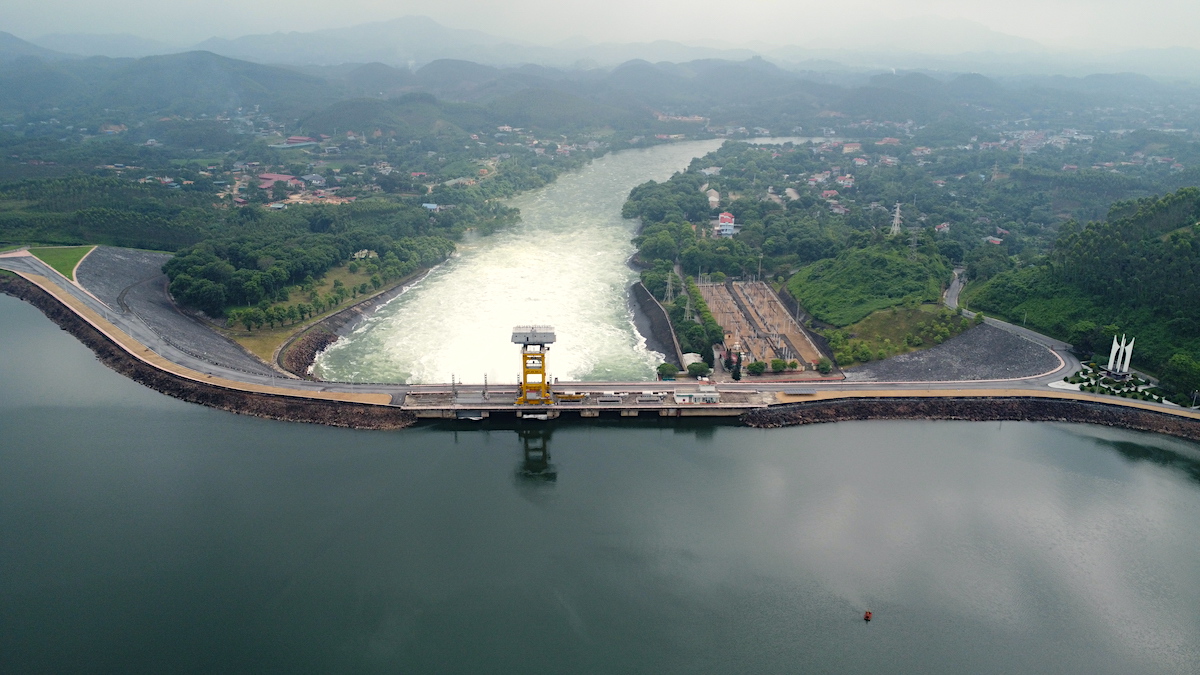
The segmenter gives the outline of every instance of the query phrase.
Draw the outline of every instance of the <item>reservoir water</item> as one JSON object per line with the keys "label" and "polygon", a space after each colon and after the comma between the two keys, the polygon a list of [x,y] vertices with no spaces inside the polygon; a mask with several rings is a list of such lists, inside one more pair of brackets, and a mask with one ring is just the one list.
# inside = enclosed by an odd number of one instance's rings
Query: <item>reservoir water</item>
{"label": "reservoir water", "polygon": [[353,334],[330,347],[317,359],[313,372],[324,380],[415,383],[463,381],[516,383],[520,369],[510,337],[514,324],[549,324],[557,328],[557,339],[549,358],[550,374],[562,380],[633,381],[650,380],[663,356],[649,351],[635,327],[626,295],[637,275],[626,263],[635,250],[631,242],[636,223],[620,218],[621,207],[632,188],[650,179],[665,180],[692,160],[720,146],[720,141],[695,141],[607,155],[543,188],[513,199],[509,204],[521,210],[522,222],[509,230],[485,237],[470,237],[460,244],[457,255],[362,324]]}
{"label": "reservoir water", "polygon": [[[23,302],[0,296],[0,671],[18,673],[288,672],[471,673],[1197,673],[1200,663],[1200,447],[1160,436],[1076,425],[1019,423],[889,422],[831,424],[778,430],[636,423],[497,428],[432,424],[398,432],[353,431],[248,418],[168,399],[104,368],[86,349]],[[525,443],[548,443],[557,480],[533,479],[523,473]]]}

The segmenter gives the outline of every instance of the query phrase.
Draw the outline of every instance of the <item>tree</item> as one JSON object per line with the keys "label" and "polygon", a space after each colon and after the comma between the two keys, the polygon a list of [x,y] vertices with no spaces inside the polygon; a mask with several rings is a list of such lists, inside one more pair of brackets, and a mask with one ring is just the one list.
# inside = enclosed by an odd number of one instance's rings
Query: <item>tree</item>
{"label": "tree", "polygon": [[767,368],[767,363],[760,361],[754,361],[746,366],[746,371],[752,375],[756,375],[756,376],[764,374]]}
{"label": "tree", "polygon": [[981,312],[977,312],[974,318],[974,325],[978,326],[984,323],[984,314]]}
{"label": "tree", "polygon": [[829,358],[822,356],[817,365],[817,370],[823,375],[829,375],[832,371],[833,365]]}
{"label": "tree", "polygon": [[1190,355],[1184,352],[1178,352],[1169,359],[1162,369],[1162,384],[1178,392],[1186,395],[1200,389],[1200,363]]}
{"label": "tree", "polygon": [[657,367],[657,373],[661,379],[673,379],[679,370],[673,363],[664,362]]}
{"label": "tree", "polygon": [[770,361],[771,370],[774,372],[784,372],[787,368],[787,362],[783,359],[775,358]]}
{"label": "tree", "polygon": [[707,364],[703,362],[696,362],[688,365],[687,370],[688,374],[693,377],[700,377],[708,375],[711,371],[711,370]]}

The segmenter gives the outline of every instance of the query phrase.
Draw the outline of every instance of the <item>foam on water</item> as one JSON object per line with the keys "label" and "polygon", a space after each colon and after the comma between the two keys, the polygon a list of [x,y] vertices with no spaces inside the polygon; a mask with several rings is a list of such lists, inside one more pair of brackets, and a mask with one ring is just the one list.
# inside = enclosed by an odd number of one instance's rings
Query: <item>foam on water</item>
{"label": "foam on water", "polygon": [[469,237],[460,243],[457,255],[362,324],[354,333],[327,349],[317,360],[313,372],[322,379],[337,381],[425,383],[457,381],[477,382],[512,383],[518,379],[517,348],[509,340],[514,324],[550,324],[558,333],[548,361],[551,376],[561,380],[634,381],[651,379],[663,356],[649,350],[633,324],[626,291],[638,276],[628,265],[636,223],[621,218],[620,209],[631,188],[649,179],[664,180],[691,160],[719,146],[719,141],[700,141],[618,153],[600,158],[577,173],[561,176],[554,184],[514,199],[509,204],[521,210],[522,222],[507,231],[485,237]]}

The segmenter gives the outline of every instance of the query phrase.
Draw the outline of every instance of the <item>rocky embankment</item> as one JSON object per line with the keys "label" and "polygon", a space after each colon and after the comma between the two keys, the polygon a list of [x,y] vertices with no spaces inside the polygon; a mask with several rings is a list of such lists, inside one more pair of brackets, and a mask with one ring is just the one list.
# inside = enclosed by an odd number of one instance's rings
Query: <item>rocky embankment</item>
{"label": "rocky embankment", "polygon": [[313,364],[317,355],[323,350],[337,341],[341,336],[319,324],[303,332],[303,333],[288,344],[280,352],[279,364],[287,371],[304,378],[314,379],[309,371]]}
{"label": "rocky embankment", "polygon": [[1200,442],[1200,421],[1147,410],[1088,402],[1058,399],[1026,398],[932,398],[877,398],[849,399],[789,404],[751,411],[740,418],[743,423],[751,427],[770,428],[829,422],[904,419],[988,421],[1051,421],[1093,424],[1159,433]]}
{"label": "rocky embankment", "polygon": [[354,304],[318,321],[286,342],[278,352],[277,364],[291,373],[306,379],[318,380],[309,372],[318,354],[354,329],[358,323],[388,302],[405,291],[408,286],[428,273],[430,269],[422,268],[395,283],[389,290]]}
{"label": "rocky embankment", "polygon": [[117,372],[145,386],[175,398],[231,412],[278,420],[313,423],[339,427],[386,430],[406,428],[417,421],[413,414],[396,408],[339,401],[329,401],[246,392],[188,380],[155,368],[133,357],[49,294],[21,278],[4,275],[0,277],[0,291],[28,302],[39,309],[51,320],[92,350],[100,361]]}

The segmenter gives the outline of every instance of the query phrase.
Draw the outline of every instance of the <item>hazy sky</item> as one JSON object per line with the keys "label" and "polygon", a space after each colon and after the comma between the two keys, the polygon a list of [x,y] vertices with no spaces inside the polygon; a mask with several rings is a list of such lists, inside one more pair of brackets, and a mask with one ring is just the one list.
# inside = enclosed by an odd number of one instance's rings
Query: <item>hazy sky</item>
{"label": "hazy sky", "polygon": [[[999,32],[1035,40],[1050,47],[1105,50],[1115,47],[1193,46],[1200,27],[1200,3],[1195,0],[951,0],[820,0],[606,0],[597,3],[568,0],[423,0],[108,0],[1,0],[0,28],[29,40],[51,32],[129,33],[179,44],[190,44],[211,36],[232,37],[255,33],[340,27],[410,15],[425,15],[454,28],[470,28],[547,45],[577,35],[596,41],[639,41],[666,39],[693,42],[717,40],[734,44],[754,41],[805,46],[835,33],[871,37],[879,27],[899,18],[929,16],[972,20]],[[937,40],[937,35],[919,35],[919,41]]]}

